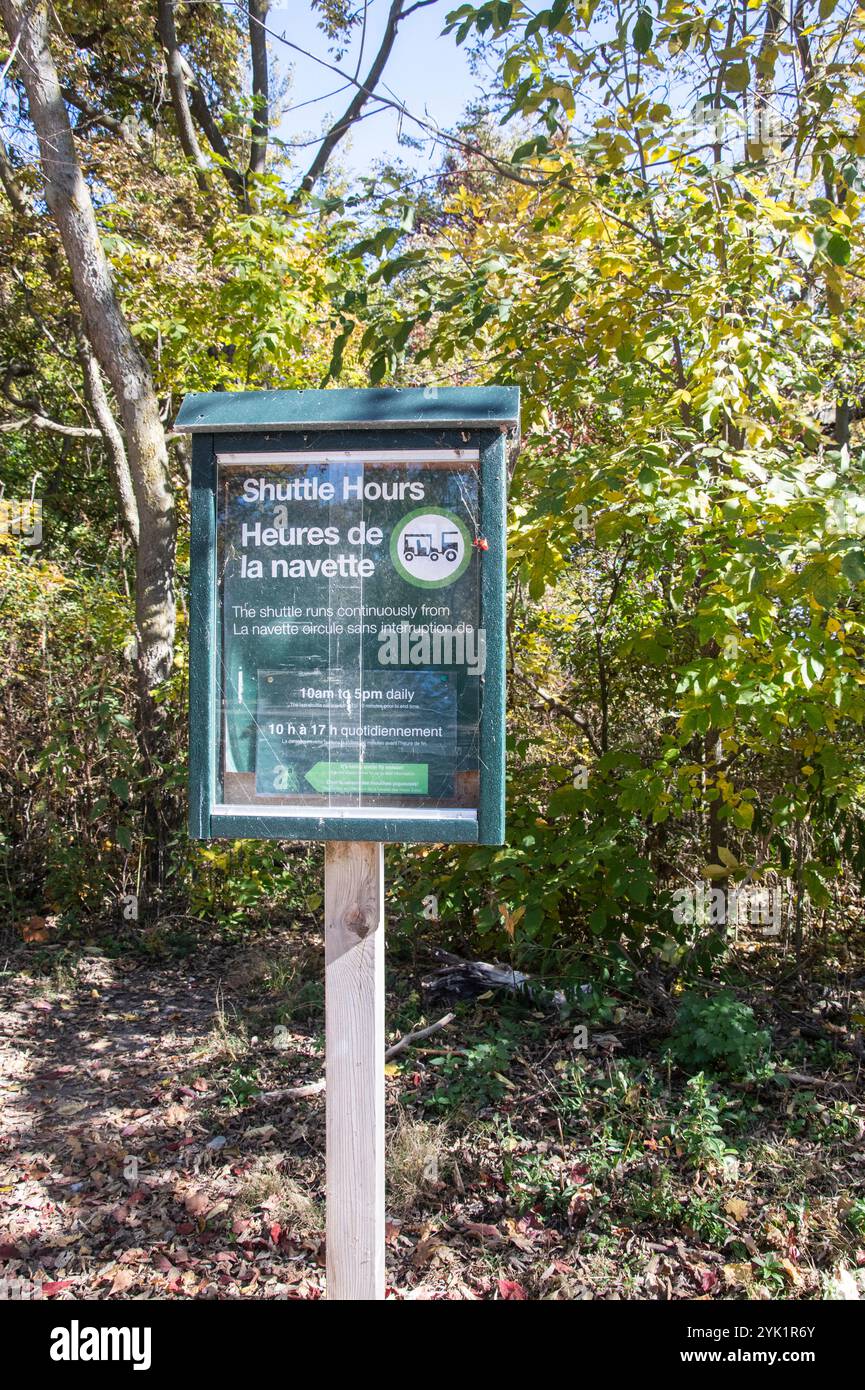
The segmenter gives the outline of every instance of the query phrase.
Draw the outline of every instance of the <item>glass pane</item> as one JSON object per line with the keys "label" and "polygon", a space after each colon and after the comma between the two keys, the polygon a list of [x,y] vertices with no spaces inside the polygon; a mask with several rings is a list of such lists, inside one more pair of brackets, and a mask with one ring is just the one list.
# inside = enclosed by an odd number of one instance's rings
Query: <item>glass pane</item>
{"label": "glass pane", "polygon": [[218,775],[218,808],[287,815],[366,810],[409,818],[445,810],[471,819],[477,812],[479,778],[478,737],[485,653],[480,617],[479,483],[477,451],[222,454],[218,461],[218,567],[221,610],[221,742]]}

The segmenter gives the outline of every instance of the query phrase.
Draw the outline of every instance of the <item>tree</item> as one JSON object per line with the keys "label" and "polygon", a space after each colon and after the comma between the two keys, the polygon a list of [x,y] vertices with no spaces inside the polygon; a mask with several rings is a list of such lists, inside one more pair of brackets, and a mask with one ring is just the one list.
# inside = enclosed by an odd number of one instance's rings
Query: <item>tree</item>
{"label": "tree", "polygon": [[[3,0],[2,13],[9,41],[4,112],[15,131],[10,148],[0,139],[0,178],[14,229],[4,270],[14,305],[23,315],[22,341],[37,329],[39,367],[17,354],[4,366],[2,392],[14,415],[0,423],[3,438],[42,430],[82,446],[101,441],[114,488],[120,524],[134,555],[139,741],[146,771],[145,836],[153,850],[165,835],[161,788],[171,759],[163,739],[164,685],[174,670],[177,514],[189,470],[183,452],[165,431],[180,392],[195,386],[245,386],[281,379],[289,362],[322,374],[317,327],[330,316],[323,282],[330,273],[322,236],[304,222],[303,197],[286,191],[281,154],[268,164],[275,89],[269,66],[268,0],[228,13],[220,7],[151,2],[108,20],[95,0],[50,6],[42,0]],[[312,189],[382,76],[397,26],[415,6],[394,0],[384,39],[366,82],[356,79],[357,99],[324,138],[313,169],[301,178],[301,193]],[[321,8],[330,33],[339,34],[354,18],[323,0]],[[55,415],[45,412],[43,395],[62,403]],[[176,287],[176,301],[166,310],[167,287]],[[172,361],[161,353],[164,341],[172,343]]]}
{"label": "tree", "polygon": [[[798,893],[825,903],[843,860],[861,866],[862,589],[861,442],[846,431],[865,399],[861,281],[865,95],[859,49],[863,13],[853,6],[799,5],[783,16],[775,5],[577,5],[560,1],[536,13],[521,5],[464,5],[449,17],[459,40],[478,35],[500,65],[501,85],[490,101],[522,128],[514,149],[491,148],[452,164],[435,218],[410,216],[405,197],[392,195],[388,225],[355,248],[382,288],[359,319],[380,380],[392,372],[431,382],[456,371],[515,381],[524,386],[526,438],[514,489],[512,642],[515,736],[525,758],[551,738],[530,728],[540,718],[557,724],[555,759],[541,755],[525,810],[529,849],[502,856],[502,882],[526,909],[525,926],[548,931],[566,900],[589,905],[596,930],[644,929],[647,882],[640,863],[669,883],[679,863],[720,883],[749,871],[793,873]],[[559,863],[560,890],[540,889],[528,863]],[[571,783],[575,761],[589,763],[587,788]]]}
{"label": "tree", "polygon": [[148,365],[137,345],[119,305],[99,233],[90,192],[82,174],[68,113],[50,47],[47,3],[26,4],[23,0],[3,0],[2,12],[10,42],[20,55],[30,115],[39,144],[47,204],[58,228],[86,338],[114,391],[125,433],[137,518],[136,621],[142,708],[142,734],[146,743],[151,721],[151,692],[170,672],[175,629],[174,558],[176,523],[164,430]]}

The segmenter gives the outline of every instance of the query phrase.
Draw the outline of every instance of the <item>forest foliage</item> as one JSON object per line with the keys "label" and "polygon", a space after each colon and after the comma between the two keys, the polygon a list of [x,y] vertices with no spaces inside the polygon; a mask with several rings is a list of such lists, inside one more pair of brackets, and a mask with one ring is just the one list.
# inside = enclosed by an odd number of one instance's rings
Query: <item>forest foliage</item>
{"label": "forest foliage", "polygon": [[[441,11],[453,41],[474,51],[479,99],[457,130],[440,134],[441,164],[427,180],[384,160],[369,179],[345,178],[338,159],[310,173],[278,139],[280,44],[269,35],[270,80],[262,87],[253,20],[268,7],[174,6],[174,42],[161,5],[141,0],[105,26],[99,5],[54,5],[49,37],[78,156],[123,317],[146,363],[165,433],[167,473],[176,511],[177,620],[169,673],[142,683],[135,622],[142,547],[117,496],[123,460],[94,392],[86,316],[48,206],[25,82],[13,51],[17,0],[4,0],[7,45],[0,237],[3,479],[6,497],[43,499],[43,544],[0,537],[2,780],[0,900],[11,921],[49,912],[72,932],[120,921],[124,896],[141,894],[149,913],[230,917],[316,903],[309,859],[283,847],[193,846],[184,831],[188,457],[170,422],[188,389],[512,382],[523,389],[523,441],[509,497],[509,839],[503,848],[393,850],[392,870],[404,918],[432,891],[453,939],[544,960],[552,948],[592,949],[595,941],[683,966],[724,945],[706,910],[674,914],[676,890],[749,884],[783,890],[784,932],[797,942],[845,947],[865,872],[863,598],[865,575],[863,252],[865,16],[852,2],[560,0],[540,11],[505,0]],[[95,368],[115,431],[121,413],[105,362]],[[337,38],[353,20],[339,5],[319,8]]]}

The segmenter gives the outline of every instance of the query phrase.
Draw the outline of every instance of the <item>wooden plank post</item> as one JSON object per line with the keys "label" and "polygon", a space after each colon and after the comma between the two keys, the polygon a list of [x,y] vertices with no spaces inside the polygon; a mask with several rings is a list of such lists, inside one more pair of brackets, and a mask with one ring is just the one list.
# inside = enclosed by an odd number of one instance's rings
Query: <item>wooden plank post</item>
{"label": "wooden plank post", "polygon": [[384,1195],[385,1157],[384,990],[384,867],[382,842],[336,841],[327,843],[325,855],[326,1100],[326,1221],[327,1299],[332,1300],[383,1300],[385,1295],[385,1218]]}

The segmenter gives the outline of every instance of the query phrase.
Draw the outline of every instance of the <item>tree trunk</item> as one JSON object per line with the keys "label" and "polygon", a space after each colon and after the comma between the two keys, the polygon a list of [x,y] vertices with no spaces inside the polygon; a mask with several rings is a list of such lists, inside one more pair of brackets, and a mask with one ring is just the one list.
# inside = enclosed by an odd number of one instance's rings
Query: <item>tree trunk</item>
{"label": "tree trunk", "polygon": [[139,684],[144,738],[154,713],[150,693],[171,673],[175,627],[174,573],[176,521],[164,432],[150,373],[117,301],[110,271],[102,246],[89,190],[84,179],[49,43],[48,7],[46,1],[0,0],[10,43],[19,42],[18,72],[27,92],[30,117],[38,138],[47,204],[59,230],[87,337],[116,397],[124,428],[139,522],[136,576],[136,616]]}
{"label": "tree trunk", "polygon": [[[722,802],[718,793],[717,776],[723,756],[723,744],[721,732],[711,726],[704,736],[703,751],[703,771],[704,789],[709,782],[714,782],[715,795],[708,805],[707,858],[711,864],[724,864],[722,852],[728,850],[728,825],[721,817]],[[701,648],[701,656],[717,661],[721,649],[713,638]],[[713,886],[726,893],[728,885],[727,875],[713,880]]]}
{"label": "tree trunk", "polygon": [[253,103],[249,165],[249,173],[259,175],[265,173],[269,125],[269,81],[266,42],[266,22],[271,0],[249,0],[249,31],[252,66],[252,99]]}
{"label": "tree trunk", "polygon": [[77,352],[82,368],[86,396],[103,437],[123,528],[128,538],[137,549],[139,541],[139,522],[134,490],[123,438],[108,400],[100,369],[83,329],[79,322],[75,327]]}
{"label": "tree trunk", "polygon": [[11,44],[18,42],[18,70],[27,94],[30,117],[38,139],[47,206],[57,226],[68,263],[86,337],[115,394],[122,421],[138,519],[135,600],[139,715],[138,740],[147,781],[142,810],[142,884],[144,901],[161,878],[163,829],[161,781],[169,750],[164,747],[164,728],[153,691],[172,671],[176,612],[174,585],[176,521],[165,435],[150,373],[117,300],[111,273],[101,242],[91,196],[80,165],[73,134],[49,44],[49,13],[46,0],[0,0],[0,6]]}
{"label": "tree trunk", "polygon": [[198,186],[205,193],[208,189],[207,163],[199,145],[190,109],[182,56],[178,44],[174,19],[173,0],[158,0],[158,13],[157,26],[160,39],[165,52],[168,79],[181,147],[193,165]]}

